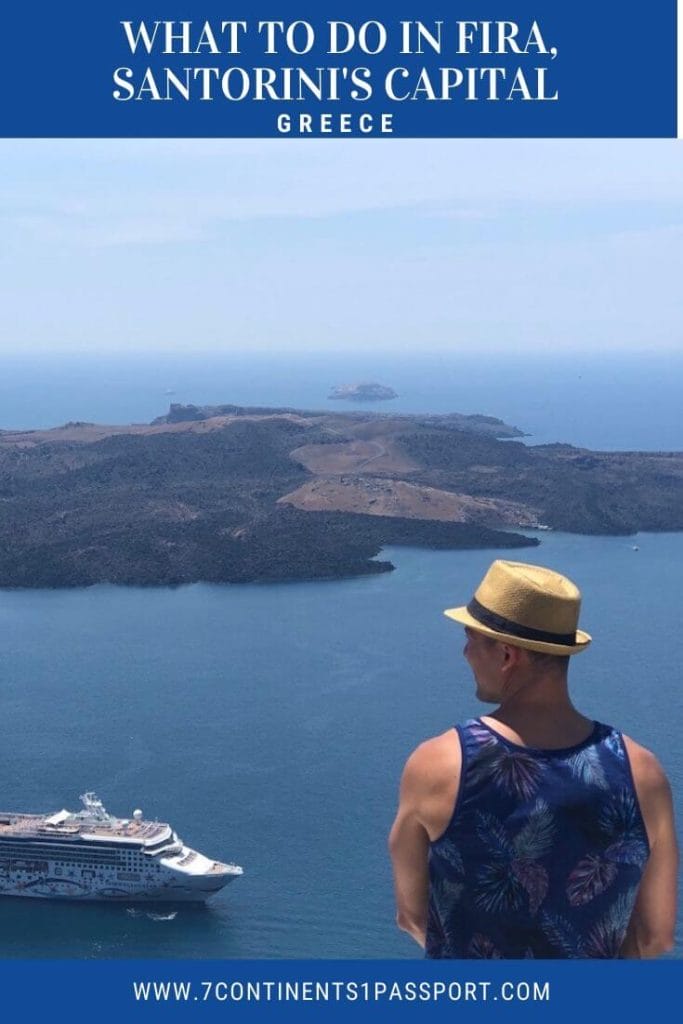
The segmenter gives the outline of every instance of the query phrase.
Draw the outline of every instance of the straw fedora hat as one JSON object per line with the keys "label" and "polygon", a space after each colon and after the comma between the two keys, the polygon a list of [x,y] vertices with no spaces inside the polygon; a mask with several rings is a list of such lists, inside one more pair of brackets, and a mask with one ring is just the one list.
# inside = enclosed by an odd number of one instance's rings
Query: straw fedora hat
{"label": "straw fedora hat", "polygon": [[570,655],[584,651],[591,641],[590,635],[577,628],[581,599],[579,588],[567,577],[544,567],[511,561],[497,560],[492,563],[469,605],[445,610],[446,616],[491,638],[537,652],[558,655]]}

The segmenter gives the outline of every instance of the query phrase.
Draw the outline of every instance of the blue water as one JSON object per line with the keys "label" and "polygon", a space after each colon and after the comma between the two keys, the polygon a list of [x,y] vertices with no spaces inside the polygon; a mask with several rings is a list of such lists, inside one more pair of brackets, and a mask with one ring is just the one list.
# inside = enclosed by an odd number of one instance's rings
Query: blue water
{"label": "blue water", "polygon": [[[680,414],[680,397],[683,384],[683,354],[596,354],[548,355],[511,354],[478,356],[470,354],[392,356],[367,352],[354,355],[306,355],[302,354],[102,357],[91,356],[46,356],[38,360],[0,356],[0,429],[56,426],[70,420],[116,423],[146,422],[166,412],[171,401],[204,404],[282,405],[327,410],[366,408],[383,411],[481,413],[500,417],[529,433],[529,443],[565,442],[598,449],[683,450],[683,418]],[[370,379],[392,386],[400,396],[394,401],[360,405],[326,399],[332,385]]]}
{"label": "blue water", "polygon": [[[401,549],[387,552],[399,568],[392,574],[341,582],[255,586],[195,586],[151,590],[98,587],[83,591],[0,593],[0,660],[3,676],[3,803],[10,809],[54,810],[74,803],[79,792],[94,787],[117,814],[129,815],[135,806],[174,824],[185,840],[217,858],[235,859],[246,874],[200,911],[182,907],[172,922],[131,915],[125,907],[66,906],[5,900],[0,955],[255,957],[403,957],[418,951],[394,928],[389,868],[385,848],[402,761],[419,740],[479,711],[468,669],[461,656],[462,632],[440,614],[444,607],[468,597],[495,552],[433,552]],[[537,557],[581,581],[585,594],[584,623],[596,638],[591,650],[577,658],[572,673],[575,698],[586,713],[617,724],[659,753],[681,799],[683,764],[679,742],[683,693],[676,667],[683,656],[678,599],[683,535],[641,536],[637,553],[624,538],[591,538],[546,534]]]}
{"label": "blue water", "polygon": [[[509,552],[443,552],[391,549],[384,552],[398,568],[390,574],[339,582],[142,589],[105,586],[76,591],[0,592],[0,671],[2,675],[2,809],[48,811],[76,805],[78,793],[94,787],[112,811],[125,816],[140,805],[148,816],[170,821],[186,841],[209,855],[242,863],[246,874],[202,909],[181,908],[171,920],[159,920],[135,907],[68,905],[25,900],[1,901],[0,956],[148,957],[413,957],[418,948],[395,928],[385,837],[394,812],[398,777],[405,757],[421,739],[481,710],[461,651],[462,632],[440,614],[444,607],[468,598],[492,558]],[[583,623],[596,639],[572,666],[575,700],[587,714],[613,722],[656,751],[671,777],[682,821],[683,765],[679,736],[683,713],[680,567],[683,557],[683,534],[598,539],[545,532],[533,557],[573,576],[585,591]],[[173,386],[180,400],[311,405],[327,386],[362,374],[311,376],[291,382],[262,363],[225,383],[211,380],[204,362],[181,378],[137,361],[95,375],[92,367],[43,367],[43,376],[2,375],[2,426],[43,426],[68,419],[145,420],[162,411]],[[639,377],[615,366],[611,401],[564,416],[562,402],[541,406],[533,376],[539,369],[527,365],[526,402],[520,369],[517,394],[508,394],[511,378],[487,382],[470,367],[468,379],[413,373],[413,390],[402,397],[403,409],[489,411],[530,429],[530,416],[544,436],[602,447],[679,447],[673,410],[673,373],[647,418],[633,419]],[[639,374],[644,392],[661,371],[649,364]],[[400,390],[396,376],[375,374]]]}

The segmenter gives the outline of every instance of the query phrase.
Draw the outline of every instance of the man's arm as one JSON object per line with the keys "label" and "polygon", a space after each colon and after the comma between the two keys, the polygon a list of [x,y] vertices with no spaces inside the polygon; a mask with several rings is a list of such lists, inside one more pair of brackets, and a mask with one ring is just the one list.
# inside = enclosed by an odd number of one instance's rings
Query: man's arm
{"label": "man's arm", "polygon": [[389,838],[389,843],[394,875],[398,927],[407,932],[424,948],[426,937],[429,895],[428,856],[430,842],[438,838],[444,831],[451,817],[460,776],[461,758],[460,742],[454,729],[427,741],[415,750],[406,763],[401,781],[398,811]]}
{"label": "man's arm", "polygon": [[420,818],[420,797],[422,786],[420,762],[420,748],[408,759],[402,776],[398,811],[389,836],[389,847],[392,861],[397,912],[396,920],[398,927],[412,936],[421,947],[425,948],[429,896],[428,865],[429,836]]}
{"label": "man's arm", "polygon": [[626,746],[630,757],[635,786],[649,839],[651,851],[640,885],[636,902],[621,951],[621,956],[627,958],[649,958],[658,956],[673,948],[676,913],[678,854],[671,790],[667,779],[657,759],[647,750],[625,736]]}

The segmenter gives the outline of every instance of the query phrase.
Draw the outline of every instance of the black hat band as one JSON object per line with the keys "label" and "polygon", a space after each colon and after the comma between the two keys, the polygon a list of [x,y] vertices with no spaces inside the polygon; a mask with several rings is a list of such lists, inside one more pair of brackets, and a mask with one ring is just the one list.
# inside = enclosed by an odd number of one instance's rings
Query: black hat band
{"label": "black hat band", "polygon": [[562,634],[528,627],[501,616],[491,611],[479,603],[474,596],[467,606],[468,613],[480,623],[496,631],[527,640],[551,643],[563,646],[576,646],[576,632]]}

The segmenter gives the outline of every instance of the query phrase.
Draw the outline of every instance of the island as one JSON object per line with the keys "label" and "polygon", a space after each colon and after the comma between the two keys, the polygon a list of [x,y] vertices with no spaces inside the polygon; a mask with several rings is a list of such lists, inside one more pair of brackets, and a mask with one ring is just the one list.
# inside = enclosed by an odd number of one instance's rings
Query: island
{"label": "island", "polygon": [[394,399],[398,397],[397,393],[390,387],[374,382],[360,382],[355,384],[334,386],[327,399],[334,400],[345,400],[358,402],[383,401]]}
{"label": "island", "polygon": [[0,431],[0,587],[66,587],[108,582],[122,584],[177,584],[201,581],[230,583],[335,578],[390,571],[394,567],[380,552],[388,545],[411,545],[439,549],[536,547],[548,529],[595,534],[620,534],[683,529],[683,452],[593,452],[563,444],[532,446],[521,443],[522,431],[491,416],[393,414],[355,410],[336,413],[282,408],[171,404],[168,413],[149,424],[107,425],[73,422],[48,430]]}

